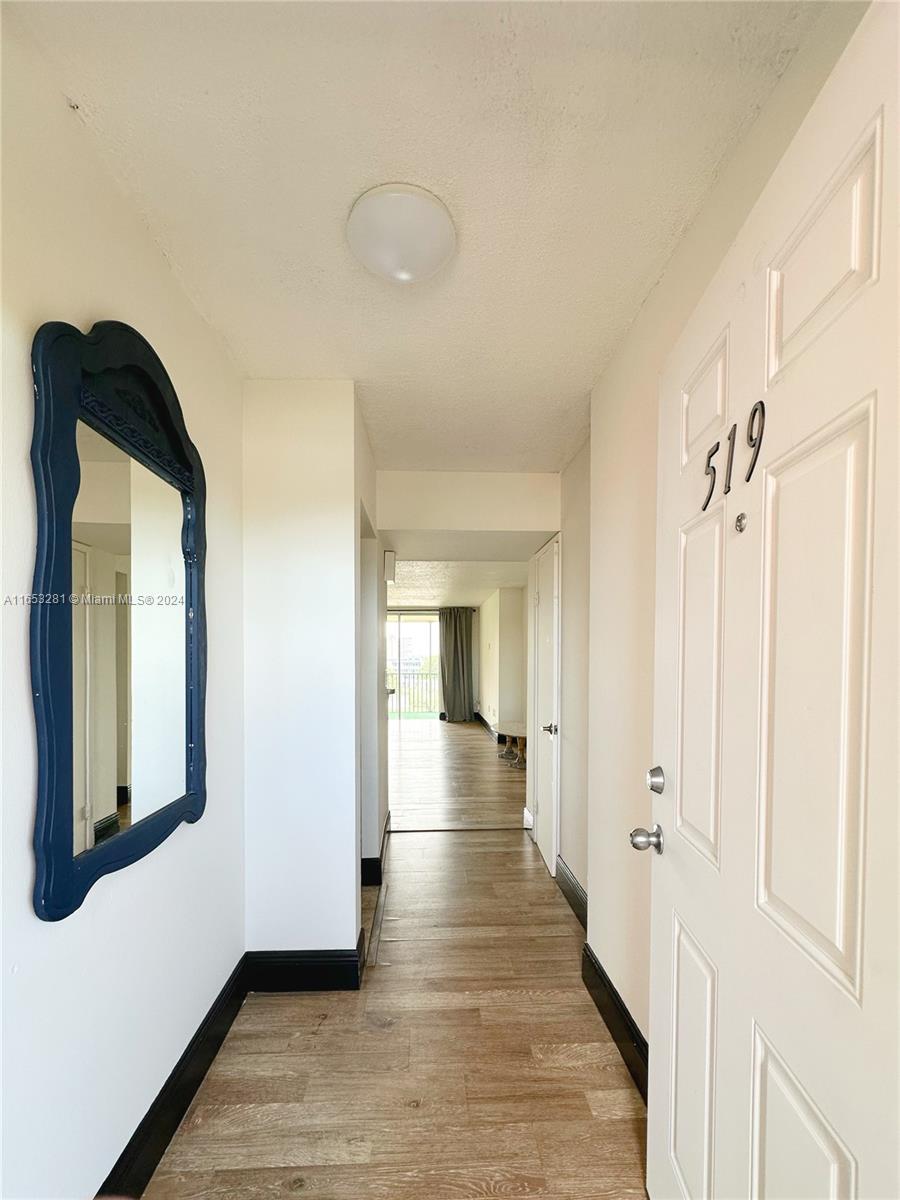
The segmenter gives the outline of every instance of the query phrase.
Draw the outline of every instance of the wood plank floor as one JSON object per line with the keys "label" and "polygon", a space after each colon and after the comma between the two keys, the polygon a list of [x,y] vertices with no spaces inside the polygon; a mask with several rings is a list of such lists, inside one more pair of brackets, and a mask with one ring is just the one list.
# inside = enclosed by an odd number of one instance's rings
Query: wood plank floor
{"label": "wood plank floor", "polygon": [[524,830],[392,834],[389,840],[380,938],[360,992],[249,996],[145,1194],[151,1199],[260,1200],[299,1195],[325,1200],[464,1200],[489,1197],[539,1197],[556,1200],[644,1197],[645,1108],[580,978],[581,930]]}
{"label": "wood plank floor", "polygon": [[525,799],[525,772],[511,767],[507,761],[498,758],[499,748],[479,723],[452,723],[435,720],[400,720],[389,722],[389,790],[392,831],[522,828]]}

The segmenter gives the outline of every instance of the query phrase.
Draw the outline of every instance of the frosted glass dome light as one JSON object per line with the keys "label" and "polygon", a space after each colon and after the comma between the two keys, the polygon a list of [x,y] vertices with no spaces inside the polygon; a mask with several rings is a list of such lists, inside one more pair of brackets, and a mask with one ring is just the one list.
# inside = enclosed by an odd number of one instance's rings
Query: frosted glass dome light
{"label": "frosted glass dome light", "polygon": [[455,229],[449,211],[438,197],[422,188],[406,184],[384,184],[363,193],[354,203],[347,221],[347,239],[353,253],[369,271],[395,282],[408,283],[426,279],[435,274],[452,256],[456,242]]}

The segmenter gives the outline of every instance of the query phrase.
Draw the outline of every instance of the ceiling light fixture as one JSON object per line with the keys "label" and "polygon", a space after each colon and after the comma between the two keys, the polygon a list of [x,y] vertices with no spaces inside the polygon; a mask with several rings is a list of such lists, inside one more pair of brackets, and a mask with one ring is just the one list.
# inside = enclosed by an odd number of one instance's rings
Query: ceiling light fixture
{"label": "ceiling light fixture", "polygon": [[449,211],[439,198],[422,188],[406,184],[384,184],[363,193],[354,203],[347,221],[347,239],[353,253],[369,271],[395,282],[408,283],[427,279],[436,273],[452,256],[456,243],[455,229]]}

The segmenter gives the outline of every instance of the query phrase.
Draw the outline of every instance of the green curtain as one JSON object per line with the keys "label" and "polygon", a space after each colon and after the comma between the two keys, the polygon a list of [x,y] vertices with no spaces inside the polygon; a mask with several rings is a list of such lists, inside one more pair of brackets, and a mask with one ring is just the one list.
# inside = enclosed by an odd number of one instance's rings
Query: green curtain
{"label": "green curtain", "polygon": [[472,662],[472,609],[455,607],[439,609],[440,663],[444,707],[448,721],[474,721],[473,671]]}

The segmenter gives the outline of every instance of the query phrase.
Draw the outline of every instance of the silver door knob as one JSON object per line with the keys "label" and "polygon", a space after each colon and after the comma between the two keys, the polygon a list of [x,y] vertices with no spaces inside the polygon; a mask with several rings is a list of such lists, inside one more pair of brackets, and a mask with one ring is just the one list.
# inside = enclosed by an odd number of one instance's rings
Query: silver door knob
{"label": "silver door knob", "polygon": [[657,794],[662,794],[665,787],[665,775],[662,766],[655,766],[648,771],[646,775],[646,785],[649,790]]}
{"label": "silver door knob", "polygon": [[550,733],[552,735],[558,733],[558,726],[552,723],[545,725],[541,726],[542,731]]}
{"label": "silver door knob", "polygon": [[663,851],[663,830],[659,824],[655,824],[651,832],[639,827],[631,831],[630,840],[631,846],[637,850],[644,851],[652,847],[660,855]]}

